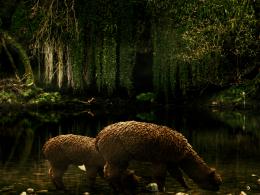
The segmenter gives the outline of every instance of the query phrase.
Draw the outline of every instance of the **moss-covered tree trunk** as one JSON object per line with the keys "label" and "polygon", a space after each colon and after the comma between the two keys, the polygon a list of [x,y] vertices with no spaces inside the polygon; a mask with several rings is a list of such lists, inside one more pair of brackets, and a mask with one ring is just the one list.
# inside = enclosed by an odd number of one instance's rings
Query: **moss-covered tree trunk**
{"label": "moss-covered tree trunk", "polygon": [[[34,84],[34,77],[33,72],[31,68],[30,61],[26,52],[22,46],[12,37],[6,32],[2,31],[1,33],[0,31],[0,41],[1,39],[0,47],[1,47],[5,48],[1,50],[1,52],[5,52],[7,55],[9,61],[14,71],[16,78],[20,80],[22,79],[27,85],[31,85]],[[18,58],[19,56],[19,61],[15,60],[17,54]],[[7,64],[2,64],[2,66],[7,66]],[[18,65],[15,63],[20,62]]]}
{"label": "moss-covered tree trunk", "polygon": [[[15,13],[17,8],[21,5],[19,4],[20,0],[16,0],[12,1],[11,0],[7,0],[5,1],[1,1],[0,4],[0,42],[1,40],[0,47],[0,55],[2,52],[6,54],[7,55],[1,55],[3,58],[1,59],[0,59],[2,66],[6,66],[11,65],[14,72],[16,78],[20,80],[21,79],[27,83],[29,85],[34,84],[34,77],[29,58],[27,54],[26,48],[23,47],[15,38],[10,32],[12,27],[13,17]],[[4,57],[2,56],[7,56],[8,59],[4,59]]]}

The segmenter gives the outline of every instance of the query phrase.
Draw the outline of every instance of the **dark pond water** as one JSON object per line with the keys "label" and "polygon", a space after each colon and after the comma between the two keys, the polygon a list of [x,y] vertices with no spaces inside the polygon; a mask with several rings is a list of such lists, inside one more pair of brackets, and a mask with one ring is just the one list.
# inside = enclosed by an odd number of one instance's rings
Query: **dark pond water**
{"label": "dark pond water", "polygon": [[[188,179],[188,184],[193,188],[186,194],[192,194],[196,195],[203,194],[260,194],[260,185],[257,181],[260,177],[260,112],[250,111],[223,111],[211,109],[207,110],[163,107],[154,109],[142,109],[138,111],[133,111],[126,109],[118,109],[106,111],[87,110],[76,113],[71,113],[71,110],[59,112],[51,111],[36,111],[38,110],[0,113],[0,194],[20,194],[25,195],[25,191],[30,187],[38,194],[62,194],[62,192],[57,192],[48,177],[48,163],[44,160],[41,150],[43,144],[48,139],[59,134],[71,133],[91,136],[95,136],[100,129],[105,126],[114,122],[129,120],[147,121],[165,125],[175,128],[185,135],[194,148],[209,165],[216,168],[221,174],[223,178],[223,184],[219,192],[210,192],[199,189],[192,181]],[[98,177],[95,191],[89,191],[85,184],[84,172],[76,167],[71,166],[64,176],[64,181],[71,194],[83,194],[88,191],[91,194],[111,194],[110,189],[106,182]],[[174,179],[167,176],[166,190],[168,194],[174,194],[185,191]],[[140,164],[134,164],[133,167],[137,173],[148,177],[150,173],[148,165]]]}

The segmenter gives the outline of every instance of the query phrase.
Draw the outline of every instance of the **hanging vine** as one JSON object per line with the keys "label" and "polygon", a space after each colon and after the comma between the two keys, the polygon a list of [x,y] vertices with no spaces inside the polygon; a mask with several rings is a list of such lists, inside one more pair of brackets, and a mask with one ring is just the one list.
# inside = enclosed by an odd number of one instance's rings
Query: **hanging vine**
{"label": "hanging vine", "polygon": [[[57,86],[61,88],[65,84],[64,80],[67,80],[67,87],[76,88],[81,85],[74,82],[72,82],[75,73],[72,67],[78,61],[71,61],[79,57],[72,58],[76,52],[73,55],[73,47],[75,42],[79,41],[80,31],[79,33],[78,21],[76,17],[75,6],[75,0],[63,0],[65,1],[51,0],[47,1],[37,0],[32,9],[34,13],[41,16],[41,21],[39,27],[35,33],[34,38],[34,54],[38,55],[42,53],[44,58],[44,76],[46,84],[57,84]],[[65,71],[69,74],[64,74]],[[53,80],[57,77],[56,81]]]}

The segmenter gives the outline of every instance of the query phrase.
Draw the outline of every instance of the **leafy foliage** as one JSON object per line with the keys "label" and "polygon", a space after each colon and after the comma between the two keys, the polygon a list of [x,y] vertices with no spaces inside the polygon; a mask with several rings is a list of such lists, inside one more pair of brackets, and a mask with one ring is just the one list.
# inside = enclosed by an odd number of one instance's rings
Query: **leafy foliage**
{"label": "leafy foliage", "polygon": [[178,88],[182,95],[187,96],[188,92],[194,89],[201,90],[212,84],[221,86],[226,85],[232,80],[240,82],[247,69],[252,69],[255,65],[254,61],[256,60],[257,50],[256,20],[254,10],[251,1],[246,0],[218,1],[200,1],[196,0],[190,1],[176,1],[172,3],[166,0],[164,1],[147,1],[153,16],[154,30],[152,30],[154,42],[154,84],[158,90],[162,91],[168,96],[172,92],[175,96]]}
{"label": "leafy foliage", "polygon": [[[149,76],[153,82],[153,93],[160,96],[164,96],[167,102],[173,97],[181,98],[188,97],[195,92],[200,95],[210,85],[224,86],[231,82],[238,83],[243,82],[244,75],[256,66],[258,43],[257,35],[256,14],[251,0],[233,0],[229,1],[223,0],[185,0],[181,1],[159,0],[112,0],[67,0],[61,1],[55,0],[39,1],[22,1],[13,18],[13,31],[20,32],[19,36],[29,36],[33,34],[30,47],[34,58],[38,60],[39,65],[34,67],[38,82],[64,89],[70,88],[74,90],[83,92],[88,91],[106,95],[112,95],[120,89],[124,89],[130,95],[135,92],[134,86],[138,85],[134,79],[137,70],[145,70],[144,64],[137,62],[137,54],[151,56],[151,61],[149,65],[152,70]],[[22,23],[30,23],[25,28]]]}
{"label": "leafy foliage", "polygon": [[229,88],[218,93],[212,97],[210,99],[212,105],[220,105],[229,107],[233,107],[235,106],[239,107],[243,107],[247,106],[254,107],[255,102],[251,100],[258,100],[260,96],[260,80],[258,76],[256,79],[249,81],[243,83]]}
{"label": "leafy foliage", "polygon": [[147,93],[142,93],[136,96],[136,99],[141,102],[154,102],[155,100],[155,94],[151,92],[145,92]]}
{"label": "leafy foliage", "polygon": [[6,80],[1,80],[0,85],[0,103],[3,104],[32,104],[53,103],[60,103],[62,99],[60,93],[56,92],[45,92],[40,88],[31,85],[27,85],[18,80],[12,79],[4,79]]}

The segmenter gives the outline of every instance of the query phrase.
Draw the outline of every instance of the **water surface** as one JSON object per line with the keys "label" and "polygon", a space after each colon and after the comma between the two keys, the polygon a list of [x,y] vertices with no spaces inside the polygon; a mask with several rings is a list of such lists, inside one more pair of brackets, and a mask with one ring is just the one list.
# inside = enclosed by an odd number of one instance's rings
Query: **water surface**
{"label": "water surface", "polygon": [[[34,189],[37,194],[62,194],[62,192],[57,192],[48,177],[48,163],[43,157],[41,149],[45,141],[51,137],[61,134],[71,133],[85,135],[93,137],[105,126],[114,122],[128,120],[135,120],[152,122],[169,126],[176,129],[185,135],[193,147],[209,165],[216,168],[223,178],[223,184],[219,192],[211,192],[199,189],[189,178],[185,177],[192,190],[185,193],[190,194],[240,194],[242,190],[245,194],[260,194],[260,184],[256,183],[260,176],[260,123],[260,113],[251,111],[224,111],[211,109],[207,110],[186,108],[169,108],[161,107],[154,109],[148,109],[136,111],[119,112],[117,111],[88,110],[72,114],[71,111],[66,112],[44,111],[27,111],[4,113],[0,113],[1,118],[0,133],[0,194],[20,194],[30,188]],[[95,190],[90,190],[86,185],[84,172],[80,170],[75,166],[71,166],[64,176],[64,182],[69,190],[70,194],[82,194],[85,192],[90,192],[90,194],[111,194],[110,189],[106,182],[98,176]],[[185,191],[174,179],[168,176],[166,183],[166,190],[168,194],[174,194]],[[130,165],[136,170],[136,173],[148,178],[151,174],[150,167],[145,163],[134,163]],[[140,194],[150,194],[148,193],[140,192]]]}

